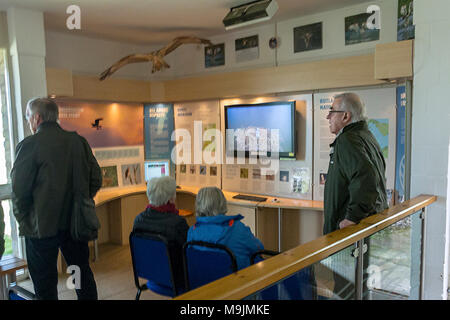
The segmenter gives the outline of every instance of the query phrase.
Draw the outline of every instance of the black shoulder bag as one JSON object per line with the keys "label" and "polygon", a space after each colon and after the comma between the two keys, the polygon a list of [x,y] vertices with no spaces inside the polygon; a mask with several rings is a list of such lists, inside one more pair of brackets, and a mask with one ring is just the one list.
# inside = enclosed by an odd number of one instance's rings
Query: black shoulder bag
{"label": "black shoulder bag", "polygon": [[[73,200],[70,229],[72,240],[87,242],[98,238],[98,230],[100,227],[100,223],[96,214],[95,203],[93,199],[89,197],[89,181],[90,171],[89,165],[83,166],[86,162],[86,147],[75,132],[72,145],[73,165]],[[75,147],[81,144],[83,147],[78,148]]]}

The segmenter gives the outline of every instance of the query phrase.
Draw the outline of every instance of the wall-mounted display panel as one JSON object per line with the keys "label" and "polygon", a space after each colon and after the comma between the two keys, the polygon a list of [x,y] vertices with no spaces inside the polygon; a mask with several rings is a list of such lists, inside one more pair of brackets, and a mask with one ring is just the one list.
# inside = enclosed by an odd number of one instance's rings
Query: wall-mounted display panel
{"label": "wall-mounted display panel", "polygon": [[[313,122],[312,113],[312,94],[292,95],[270,97],[260,97],[252,99],[229,99],[221,100],[222,128],[227,128],[225,113],[228,106],[272,104],[289,101],[295,103],[295,118],[294,127],[296,144],[295,157],[290,159],[275,157],[259,157],[237,153],[229,154],[225,153],[225,161],[222,167],[222,188],[228,191],[284,197],[311,200],[312,196],[312,126]],[[225,142],[226,132],[223,132]],[[279,118],[274,117],[275,121]]]}
{"label": "wall-mounted display panel", "polygon": [[314,200],[323,200],[323,195],[329,161],[330,145],[335,140],[335,135],[330,133],[329,124],[327,119],[328,112],[333,102],[333,97],[337,94],[350,91],[359,95],[366,107],[369,128],[379,143],[386,161],[386,167],[387,189],[394,189],[395,165],[396,122],[396,91],[395,87],[389,87],[387,88],[376,88],[364,90],[353,90],[334,92],[327,92],[314,94],[314,182]]}
{"label": "wall-mounted display panel", "polygon": [[187,186],[214,186],[221,187],[222,139],[220,132],[220,123],[219,100],[179,103],[174,105],[175,130],[173,136],[175,143],[171,158],[176,165],[176,176],[177,184]]}

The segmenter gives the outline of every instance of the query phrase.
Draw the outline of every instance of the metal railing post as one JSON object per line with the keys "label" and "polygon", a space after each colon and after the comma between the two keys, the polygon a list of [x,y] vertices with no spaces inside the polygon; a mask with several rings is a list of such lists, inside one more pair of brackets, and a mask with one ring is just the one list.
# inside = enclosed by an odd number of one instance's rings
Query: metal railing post
{"label": "metal railing post", "polygon": [[421,227],[421,253],[420,264],[421,262],[420,271],[420,279],[419,300],[423,300],[424,298],[424,292],[425,270],[425,248],[426,226],[426,209],[425,207],[421,209],[420,219],[422,220]]}
{"label": "metal railing post", "polygon": [[278,251],[281,252],[282,248],[282,210],[280,206],[278,209]]}
{"label": "metal railing post", "polygon": [[363,275],[364,267],[363,263],[364,249],[364,239],[362,239],[357,242],[357,255],[355,281],[355,300],[362,300],[363,298]]}

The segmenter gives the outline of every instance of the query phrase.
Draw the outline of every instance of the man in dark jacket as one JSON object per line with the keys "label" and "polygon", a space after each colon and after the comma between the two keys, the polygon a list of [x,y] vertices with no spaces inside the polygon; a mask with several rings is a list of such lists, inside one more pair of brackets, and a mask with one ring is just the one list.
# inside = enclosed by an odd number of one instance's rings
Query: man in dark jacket
{"label": "man in dark jacket", "polygon": [[74,265],[79,267],[79,274],[74,274],[75,281],[80,275],[76,292],[79,299],[97,299],[97,290],[93,274],[89,265],[89,252],[88,243],[73,240],[70,235],[70,220],[73,201],[73,164],[75,157],[83,162],[80,165],[83,171],[80,175],[86,176],[89,181],[89,196],[93,197],[100,188],[102,179],[100,168],[86,140],[75,133],[63,130],[58,124],[58,107],[53,100],[45,98],[37,98],[29,101],[27,105],[26,117],[33,135],[27,137],[16,146],[16,158],[11,172],[12,184],[12,198],[14,214],[19,225],[19,235],[25,237],[26,251],[29,272],[33,282],[36,295],[38,299],[58,299],[57,288],[57,257],[59,248],[68,265]]}
{"label": "man in dark jacket", "polygon": [[[336,96],[327,117],[331,132],[337,135],[335,140],[330,146],[330,159],[324,194],[324,225],[323,230],[324,234],[358,223],[365,217],[382,211],[388,207],[387,202],[385,174],[385,161],[378,143],[368,128],[365,113],[365,108],[358,95],[351,93],[345,93]],[[334,273],[335,283],[334,292],[342,298],[348,297],[348,292],[353,292],[352,285],[348,286],[348,281],[342,278],[338,271]],[[365,252],[364,257],[365,268],[367,266],[369,253]],[[349,255],[345,255],[348,259],[352,259]]]}
{"label": "man in dark jacket", "polygon": [[358,96],[352,93],[346,93],[336,96],[327,117],[330,125],[330,131],[338,136],[331,145],[329,165],[324,194],[324,208],[325,220],[323,233],[325,234],[356,223],[369,215],[382,211],[387,208],[387,200],[385,178],[385,161],[378,143],[373,135],[369,130],[366,120],[364,106]]}

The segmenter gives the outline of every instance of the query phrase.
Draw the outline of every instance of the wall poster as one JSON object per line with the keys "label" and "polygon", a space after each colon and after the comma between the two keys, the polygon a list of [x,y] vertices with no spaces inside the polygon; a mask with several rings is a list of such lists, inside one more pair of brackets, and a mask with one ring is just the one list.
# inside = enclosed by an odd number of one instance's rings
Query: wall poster
{"label": "wall poster", "polygon": [[294,53],[312,50],[318,49],[322,49],[322,22],[311,24],[302,26],[294,28]]}
{"label": "wall poster", "polygon": [[235,40],[235,48],[236,62],[242,62],[259,59],[259,46],[258,35],[248,36],[250,37],[240,38]]}
{"label": "wall poster", "polygon": [[[380,145],[386,162],[386,187],[392,191],[394,188],[396,137],[396,97],[395,88],[375,88],[364,90],[351,90],[355,93],[358,94],[365,105],[368,118],[368,126]],[[314,95],[314,169],[313,177],[314,183],[314,200],[323,200],[323,195],[328,169],[330,148],[330,144],[334,141],[335,135],[330,132],[329,125],[327,118],[328,112],[334,100],[334,96],[343,92],[329,92],[327,93],[319,93]]]}
{"label": "wall poster", "polygon": [[61,127],[66,130],[70,131],[74,131],[86,138],[91,148],[131,146],[143,145],[143,121],[142,104],[126,103],[111,103],[79,101],[62,99],[56,101],[59,107],[59,118]]}
{"label": "wall poster", "polygon": [[367,26],[367,21],[372,14],[373,13],[363,13],[358,15],[350,16],[345,18],[345,45],[350,45],[365,42],[375,41],[380,39],[380,29],[369,29]]}
{"label": "wall poster", "polygon": [[151,160],[170,159],[173,146],[173,142],[171,140],[171,136],[174,129],[174,125],[173,104],[164,104],[160,103],[158,104],[144,104],[144,125],[145,147],[145,160]]}
{"label": "wall poster", "polygon": [[221,186],[221,146],[219,101],[204,101],[200,102],[178,103],[174,105],[174,117],[175,127],[173,157],[172,161],[176,162],[176,176],[177,184],[187,186]]}
{"label": "wall poster", "polygon": [[415,38],[415,27],[413,24],[413,0],[398,0],[398,7],[397,30],[397,41],[407,40]]}
{"label": "wall poster", "polygon": [[225,64],[225,44],[224,43],[211,46],[205,47],[205,68],[220,66],[226,65]]}

